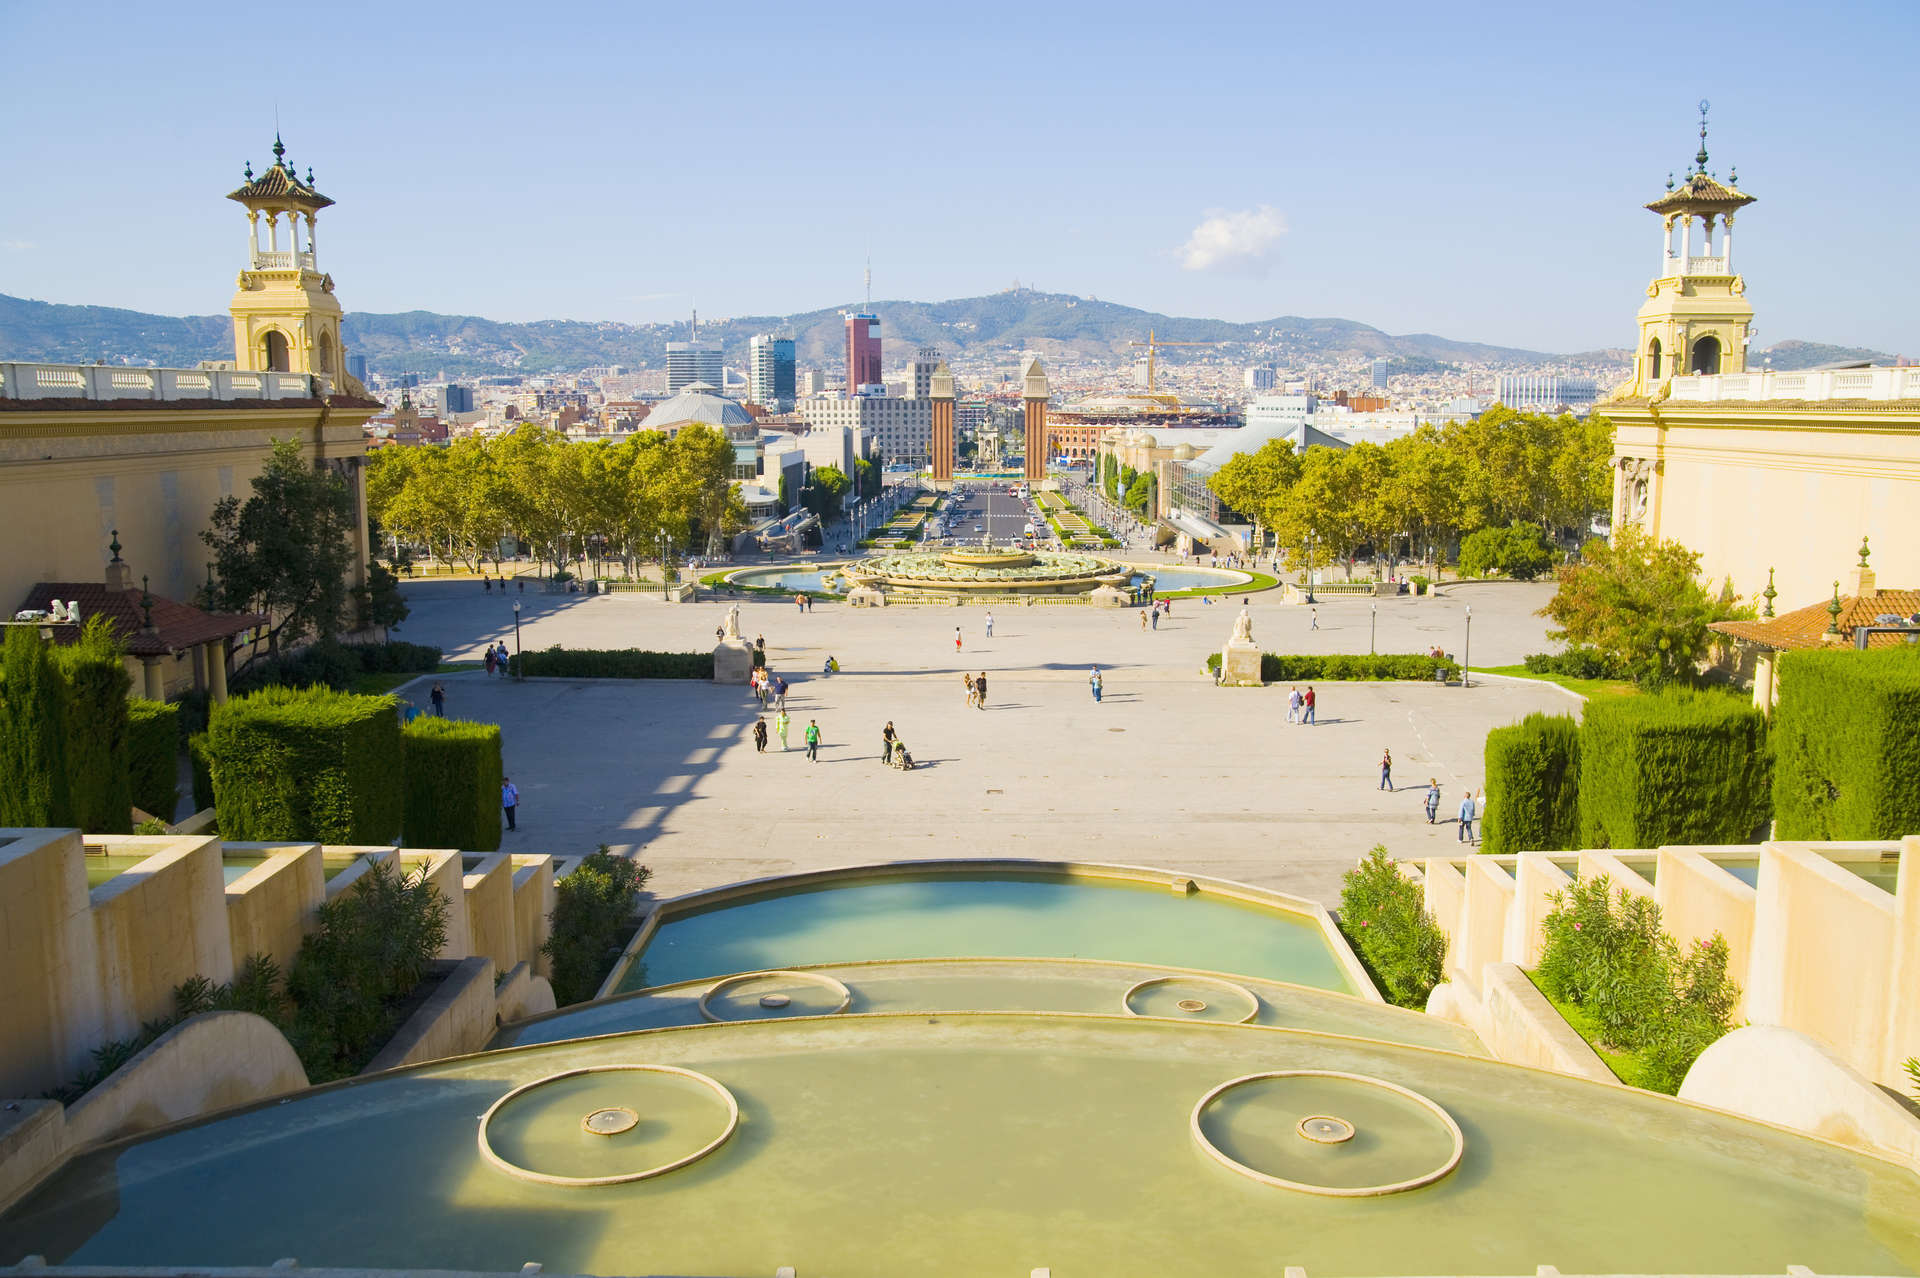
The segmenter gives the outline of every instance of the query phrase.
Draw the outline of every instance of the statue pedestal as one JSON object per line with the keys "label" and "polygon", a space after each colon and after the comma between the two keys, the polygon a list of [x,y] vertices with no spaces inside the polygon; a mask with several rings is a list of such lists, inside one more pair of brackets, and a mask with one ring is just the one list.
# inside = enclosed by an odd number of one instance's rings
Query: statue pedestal
{"label": "statue pedestal", "polygon": [[1123,607],[1131,605],[1133,601],[1131,594],[1127,591],[1110,585],[1102,585],[1089,594],[1089,603],[1096,607]]}
{"label": "statue pedestal", "polygon": [[855,607],[886,607],[886,597],[882,589],[869,585],[861,585],[849,591],[846,598],[849,605]]}
{"label": "statue pedestal", "polygon": [[746,685],[749,681],[753,667],[753,650],[750,644],[742,638],[729,638],[721,641],[714,649],[714,667],[713,682],[720,684]]}
{"label": "statue pedestal", "polygon": [[1230,640],[1223,649],[1221,656],[1221,686],[1260,687],[1265,685],[1261,675],[1261,653],[1256,643],[1249,641]]}

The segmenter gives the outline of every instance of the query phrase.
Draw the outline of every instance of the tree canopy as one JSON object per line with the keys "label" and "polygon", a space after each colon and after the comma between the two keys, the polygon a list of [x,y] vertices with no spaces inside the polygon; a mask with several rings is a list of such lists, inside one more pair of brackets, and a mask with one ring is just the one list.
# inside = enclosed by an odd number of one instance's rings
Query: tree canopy
{"label": "tree canopy", "polygon": [[217,611],[267,614],[268,654],[275,655],[306,638],[328,639],[337,636],[345,620],[355,559],[351,537],[356,525],[355,499],[345,480],[331,469],[314,466],[303,457],[297,440],[278,440],[262,473],[252,480],[253,495],[244,501],[232,495],[217,502],[203,539],[213,552],[216,580],[206,588],[207,603]]}

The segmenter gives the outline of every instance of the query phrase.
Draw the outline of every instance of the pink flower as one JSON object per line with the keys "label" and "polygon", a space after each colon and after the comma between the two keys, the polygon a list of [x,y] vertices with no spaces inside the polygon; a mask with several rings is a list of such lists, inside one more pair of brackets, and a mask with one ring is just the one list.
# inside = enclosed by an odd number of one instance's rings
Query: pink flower
{"label": "pink flower", "polygon": [[1578,922],[1573,922],[1573,929],[1577,931],[1582,930],[1582,925]]}

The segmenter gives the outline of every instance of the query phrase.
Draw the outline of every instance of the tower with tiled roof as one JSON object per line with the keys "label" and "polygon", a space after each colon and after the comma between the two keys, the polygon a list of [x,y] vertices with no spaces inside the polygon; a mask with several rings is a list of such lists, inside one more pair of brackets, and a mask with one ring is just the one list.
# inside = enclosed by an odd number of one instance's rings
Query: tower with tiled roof
{"label": "tower with tiled roof", "polygon": [[[1665,195],[1645,206],[1662,219],[1662,254],[1656,278],[1646,287],[1647,300],[1638,313],[1639,335],[1633,384],[1621,389],[1625,395],[1658,396],[1666,380],[1677,374],[1743,373],[1753,311],[1745,296],[1745,282],[1732,267],[1731,246],[1735,212],[1755,201],[1737,188],[1733,172],[1724,183],[1707,170],[1707,102],[1700,102],[1699,152],[1677,186],[1670,174]],[[1702,235],[1697,248],[1694,239],[1696,222]]]}
{"label": "tower with tiled roof", "polygon": [[245,184],[227,197],[246,207],[249,226],[248,259],[237,280],[237,291],[230,306],[235,328],[235,367],[242,371],[276,371],[322,375],[344,385],[345,354],[341,339],[341,308],[333,293],[333,279],[317,266],[316,231],[317,213],[335,202],[314,189],[311,167],[303,180],[286,157],[286,148],[276,132],[271,166],[257,178],[248,163]]}

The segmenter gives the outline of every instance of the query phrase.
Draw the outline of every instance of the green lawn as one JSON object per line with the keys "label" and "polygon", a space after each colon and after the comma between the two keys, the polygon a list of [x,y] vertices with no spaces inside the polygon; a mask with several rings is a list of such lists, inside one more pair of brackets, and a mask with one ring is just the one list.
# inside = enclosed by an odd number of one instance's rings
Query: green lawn
{"label": "green lawn", "polygon": [[1613,1051],[1603,1046],[1593,1021],[1580,1007],[1555,999],[1541,988],[1534,971],[1522,969],[1529,980],[1562,1018],[1590,1045],[1612,1073],[1624,1083],[1637,1086],[1634,1080],[1640,1076],[1639,1060],[1636,1053]]}
{"label": "green lawn", "polygon": [[1553,683],[1583,696],[1624,696],[1637,695],[1640,689],[1629,681],[1597,679],[1582,679],[1552,674],[1539,674],[1529,671],[1523,663],[1493,667],[1472,667],[1472,673],[1489,674]]}
{"label": "green lawn", "polygon": [[[1275,588],[1280,584],[1279,579],[1270,575],[1251,570],[1241,569],[1252,578],[1250,582],[1217,586],[1197,587],[1172,591],[1155,591],[1155,598],[1186,598],[1204,595],[1226,595],[1257,592]],[[1151,572],[1151,567],[1142,570]]]}

